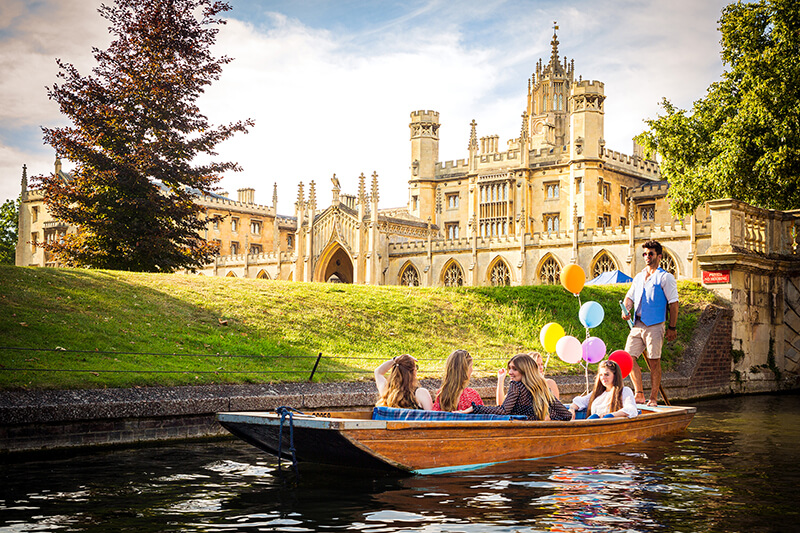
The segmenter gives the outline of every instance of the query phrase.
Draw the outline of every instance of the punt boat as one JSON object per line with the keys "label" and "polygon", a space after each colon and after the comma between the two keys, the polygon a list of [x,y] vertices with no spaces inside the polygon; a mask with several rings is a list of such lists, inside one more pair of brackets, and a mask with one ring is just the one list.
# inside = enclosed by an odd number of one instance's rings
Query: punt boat
{"label": "punt boat", "polygon": [[480,420],[475,414],[437,413],[446,419],[407,419],[408,412],[415,416],[431,412],[381,407],[370,410],[313,412],[308,414],[296,412],[234,412],[218,413],[217,418],[221,425],[234,435],[263,450],[290,460],[294,451],[298,461],[384,471],[431,474],[471,469],[503,462],[550,457],[592,448],[625,444],[685,431],[697,410],[693,407],[677,406],[651,407],[640,405],[640,415],[633,418],[616,418],[567,421],[528,421],[506,416]]}

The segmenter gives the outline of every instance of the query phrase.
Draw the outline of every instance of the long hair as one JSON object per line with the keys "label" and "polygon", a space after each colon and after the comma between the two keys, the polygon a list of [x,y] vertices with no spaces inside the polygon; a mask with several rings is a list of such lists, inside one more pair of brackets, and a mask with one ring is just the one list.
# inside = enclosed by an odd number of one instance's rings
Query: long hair
{"label": "long hair", "polygon": [[536,415],[539,420],[544,420],[549,410],[549,404],[556,400],[539,371],[538,366],[534,359],[527,352],[513,356],[509,362],[509,366],[513,363],[517,370],[521,375],[521,382],[531,394],[533,398],[533,408]]}
{"label": "long hair", "polygon": [[614,377],[610,391],[612,398],[610,404],[610,412],[614,412],[622,408],[622,399],[623,379],[619,365],[613,361],[607,360],[600,363],[598,367],[598,372],[590,399],[588,404],[591,406],[595,399],[606,391],[606,387],[602,383],[600,379],[600,369],[605,368],[612,372]]}
{"label": "long hair", "polygon": [[451,353],[448,357],[446,363],[441,387],[437,392],[437,398],[442,411],[453,411],[457,409],[459,400],[462,393],[469,383],[470,378],[469,373],[469,366],[472,361],[471,355],[465,350],[459,349]]}
{"label": "long hair", "polygon": [[394,363],[390,371],[387,382],[387,386],[377,403],[378,406],[382,406],[402,408],[418,409],[422,408],[415,396],[415,392],[419,385],[416,376],[416,363],[409,354],[404,354],[395,358]]}

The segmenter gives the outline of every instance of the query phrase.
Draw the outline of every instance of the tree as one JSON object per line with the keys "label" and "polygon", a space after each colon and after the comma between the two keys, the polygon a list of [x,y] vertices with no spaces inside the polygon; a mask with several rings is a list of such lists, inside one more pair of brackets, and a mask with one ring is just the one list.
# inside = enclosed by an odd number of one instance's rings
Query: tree
{"label": "tree", "polygon": [[16,259],[15,252],[17,243],[19,202],[9,199],[0,206],[0,264],[15,264]]}
{"label": "tree", "polygon": [[675,108],[666,98],[662,102],[665,114],[647,122],[649,129],[636,138],[651,153],[656,150],[661,156],[661,173],[670,183],[668,194],[672,213],[681,216],[689,214],[700,204],[711,199],[732,197],[764,208],[791,209],[800,207],[800,5],[794,0],[764,0],[754,3],[735,3],[724,7],[720,21],[722,57],[725,68],[721,81],[711,84],[705,97],[695,102],[691,112]]}
{"label": "tree", "polygon": [[198,155],[215,156],[214,146],[238,132],[247,132],[252,119],[212,128],[195,103],[207,85],[219,78],[223,66],[232,60],[226,56],[215,58],[210,51],[218,31],[217,26],[226,23],[216,15],[231,8],[227,3],[210,0],[114,0],[114,6],[101,5],[98,12],[110,22],[109,31],[115,38],[107,50],[92,49],[97,65],[89,76],[81,76],[74,66],[57,59],[61,83],[48,88],[48,93],[74,125],[61,128],[43,128],[45,142],[76,165],[70,180],[54,175],[38,177],[49,210],[57,218],[78,227],[78,233],[66,235],[62,241],[43,245],[65,265],[138,271],[172,271],[183,268],[196,268],[209,262],[217,248],[200,236],[208,221],[194,200],[198,194],[214,191],[223,171],[240,169],[234,162],[214,162],[196,166],[192,163]]}

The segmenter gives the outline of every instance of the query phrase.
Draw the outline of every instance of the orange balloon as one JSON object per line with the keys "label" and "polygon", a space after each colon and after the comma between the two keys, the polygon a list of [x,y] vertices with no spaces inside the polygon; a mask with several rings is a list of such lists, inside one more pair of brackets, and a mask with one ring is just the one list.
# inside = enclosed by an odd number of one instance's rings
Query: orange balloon
{"label": "orange balloon", "polygon": [[586,276],[584,271],[578,264],[570,264],[563,269],[560,276],[562,285],[570,292],[576,295],[580,293],[584,285]]}

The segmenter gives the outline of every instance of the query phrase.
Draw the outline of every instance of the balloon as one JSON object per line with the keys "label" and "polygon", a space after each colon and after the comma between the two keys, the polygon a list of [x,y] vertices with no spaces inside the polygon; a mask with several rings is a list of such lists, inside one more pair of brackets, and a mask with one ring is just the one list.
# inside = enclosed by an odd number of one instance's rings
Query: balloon
{"label": "balloon", "polygon": [[580,340],[572,336],[564,336],[556,342],[556,354],[564,361],[571,364],[577,363],[581,359],[582,353]]}
{"label": "balloon", "polygon": [[600,339],[596,337],[588,337],[582,344],[582,358],[589,363],[597,363],[604,358],[606,351],[605,343]]}
{"label": "balloon", "polygon": [[555,352],[557,341],[562,338],[565,334],[563,327],[556,323],[552,322],[545,325],[540,332],[540,341],[546,352]]}
{"label": "balloon", "polygon": [[576,295],[580,293],[584,285],[586,276],[582,268],[576,264],[569,264],[562,271],[560,277],[562,285],[570,292]]}
{"label": "balloon", "polygon": [[629,375],[632,369],[633,364],[633,360],[631,356],[626,351],[622,350],[616,350],[607,358],[611,361],[613,361],[619,365],[622,375],[623,379]]}
{"label": "balloon", "polygon": [[579,318],[581,323],[587,328],[594,328],[602,323],[604,316],[604,309],[598,302],[590,301],[582,305],[579,311]]}

